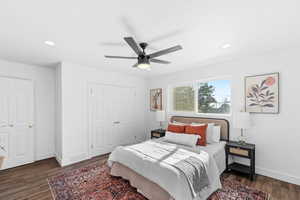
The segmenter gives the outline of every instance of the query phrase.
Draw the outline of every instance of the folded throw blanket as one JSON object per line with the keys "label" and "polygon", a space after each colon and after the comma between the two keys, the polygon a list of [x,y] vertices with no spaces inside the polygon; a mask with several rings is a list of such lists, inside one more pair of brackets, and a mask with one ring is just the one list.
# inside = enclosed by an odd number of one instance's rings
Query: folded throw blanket
{"label": "folded throw blanket", "polygon": [[177,163],[176,162],[173,166],[175,167],[183,173],[184,173],[185,177],[186,177],[190,187],[193,197],[196,197],[197,193],[199,193],[201,190],[209,185],[209,181],[206,169],[204,163],[199,159],[195,157],[191,156],[186,159],[182,160]]}

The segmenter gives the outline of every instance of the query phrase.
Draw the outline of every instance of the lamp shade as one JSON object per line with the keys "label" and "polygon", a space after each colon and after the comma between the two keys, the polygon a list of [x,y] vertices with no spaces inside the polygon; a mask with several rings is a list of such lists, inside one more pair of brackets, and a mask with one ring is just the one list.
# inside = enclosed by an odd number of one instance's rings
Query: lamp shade
{"label": "lamp shade", "polygon": [[250,114],[246,112],[238,112],[234,114],[233,119],[233,127],[236,128],[245,129],[249,129],[251,127],[251,123]]}
{"label": "lamp shade", "polygon": [[166,120],[165,117],[165,111],[158,111],[160,110],[156,111],[156,121],[161,122],[162,122]]}

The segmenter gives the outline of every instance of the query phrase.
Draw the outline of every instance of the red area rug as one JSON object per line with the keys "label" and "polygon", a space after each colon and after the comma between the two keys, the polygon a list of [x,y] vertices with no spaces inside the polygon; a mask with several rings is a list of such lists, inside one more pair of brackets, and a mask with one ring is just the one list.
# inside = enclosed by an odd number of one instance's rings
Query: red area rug
{"label": "red area rug", "polygon": [[[108,165],[98,165],[94,164],[81,168],[69,171],[63,174],[48,179],[52,194],[55,200],[147,200],[145,197],[138,193],[136,189],[130,186],[129,182],[121,178],[110,176]],[[266,193],[243,185],[236,181],[230,180],[227,178],[222,178],[222,182],[223,188],[212,195],[208,200],[265,200],[269,199],[269,195]]]}

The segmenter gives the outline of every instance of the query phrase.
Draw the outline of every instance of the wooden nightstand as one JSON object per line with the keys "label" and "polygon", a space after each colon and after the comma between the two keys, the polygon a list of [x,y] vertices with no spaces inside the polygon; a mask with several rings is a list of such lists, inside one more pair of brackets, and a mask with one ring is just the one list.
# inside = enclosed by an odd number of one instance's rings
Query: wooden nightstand
{"label": "wooden nightstand", "polygon": [[151,139],[154,138],[158,138],[166,136],[165,135],[165,131],[167,130],[161,129],[155,129],[157,130],[152,130],[151,133]]}
{"label": "wooden nightstand", "polygon": [[[254,144],[244,143],[246,144],[241,144],[237,142],[233,141],[229,141],[226,145],[225,150],[226,148],[226,169],[227,171],[231,171],[231,170],[240,172],[248,174],[251,180],[254,180],[255,172],[255,146]],[[228,162],[229,155],[231,155],[246,158],[250,159],[250,166],[245,165],[237,163],[233,163],[229,165]]]}

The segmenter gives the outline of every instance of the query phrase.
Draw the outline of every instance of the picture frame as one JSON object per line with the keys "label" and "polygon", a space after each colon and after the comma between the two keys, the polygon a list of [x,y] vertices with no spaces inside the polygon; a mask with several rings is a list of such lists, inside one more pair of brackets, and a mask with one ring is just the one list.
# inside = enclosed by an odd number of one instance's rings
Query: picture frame
{"label": "picture frame", "polygon": [[246,76],[244,80],[245,92],[245,111],[250,113],[271,114],[279,114],[279,96],[279,71],[274,73],[269,73],[257,75],[250,76]]}
{"label": "picture frame", "polygon": [[158,88],[154,89],[150,89],[150,110],[153,111],[162,110],[162,88]]}

